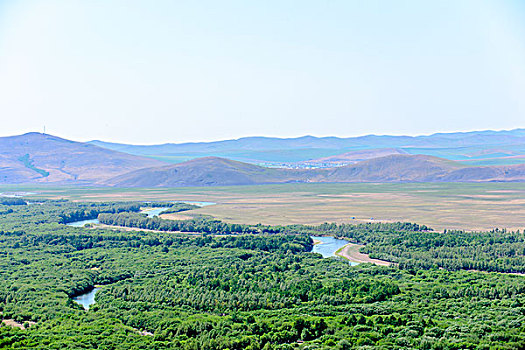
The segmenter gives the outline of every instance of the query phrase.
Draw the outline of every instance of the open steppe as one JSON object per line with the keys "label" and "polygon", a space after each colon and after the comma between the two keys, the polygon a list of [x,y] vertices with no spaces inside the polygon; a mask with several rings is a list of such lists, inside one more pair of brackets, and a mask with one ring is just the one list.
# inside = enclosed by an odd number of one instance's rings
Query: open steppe
{"label": "open steppe", "polygon": [[211,215],[229,222],[241,223],[286,224],[316,224],[324,222],[352,223],[375,221],[409,221],[427,225],[437,230],[449,229],[488,230],[495,228],[525,229],[525,183],[407,183],[405,184],[292,184],[248,186],[137,189],[64,187],[44,187],[6,186],[0,187],[0,192],[26,191],[38,193],[33,197],[44,198],[62,198],[83,201],[137,200],[152,201],[198,201],[213,202],[217,204],[195,210],[190,213]]}

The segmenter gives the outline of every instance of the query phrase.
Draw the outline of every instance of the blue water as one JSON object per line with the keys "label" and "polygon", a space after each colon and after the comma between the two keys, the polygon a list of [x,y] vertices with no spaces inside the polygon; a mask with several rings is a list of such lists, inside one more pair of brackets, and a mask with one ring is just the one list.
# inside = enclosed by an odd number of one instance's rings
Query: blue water
{"label": "blue water", "polygon": [[89,224],[98,224],[100,223],[98,219],[92,219],[88,220],[85,220],[73,222],[66,224],[66,225],[74,227],[84,227],[84,225]]}
{"label": "blue water", "polygon": [[[180,200],[178,201],[170,201],[167,203],[183,203],[196,205],[202,207],[218,204],[214,202],[196,201],[186,201]],[[154,202],[148,201],[143,202],[146,203],[152,203]]]}
{"label": "blue water", "polygon": [[[162,207],[158,207],[160,208],[150,208],[142,210],[141,213],[145,213],[148,217],[152,217],[157,216],[163,211],[170,208]],[[73,222],[67,224],[68,226],[77,227],[84,227],[85,224],[99,224],[100,222],[96,219],[92,219],[90,220],[85,220]],[[194,204],[203,207],[203,206],[212,205],[216,203],[208,202],[185,202],[183,203]]]}
{"label": "blue water", "polygon": [[[322,242],[313,246],[312,251],[313,253],[317,253],[322,254],[323,258],[327,258],[335,256],[335,252],[350,242],[346,240],[342,239],[338,239],[333,237],[315,236],[311,236],[312,239],[317,240]],[[353,266],[359,263],[353,262],[348,263]]]}
{"label": "blue water", "polygon": [[[68,226],[77,227],[84,227],[84,225],[89,224],[98,224],[100,223],[98,219],[93,219],[89,220],[85,220],[73,222],[67,224]],[[146,213],[148,217],[152,217],[156,216],[161,212],[167,209],[167,208],[162,207],[164,208],[160,208],[146,209],[141,211],[141,213]]]}
{"label": "blue water", "polygon": [[323,243],[313,245],[312,252],[316,253],[320,253],[325,259],[329,257],[334,256],[336,251],[350,242],[346,240],[341,239],[337,239],[333,237],[311,236],[312,239],[317,240]]}
{"label": "blue water", "polygon": [[183,203],[191,204],[196,205],[202,207],[208,206],[210,205],[214,205],[217,203],[211,202],[193,201],[184,201]]}
{"label": "blue water", "polygon": [[152,217],[157,216],[163,211],[164,211],[169,208],[162,207],[160,208],[146,209],[141,211],[141,213],[143,213],[147,214],[148,217]]}
{"label": "blue water", "polygon": [[76,297],[75,297],[71,299],[84,307],[84,309],[88,310],[91,305],[95,303],[95,295],[98,290],[100,290],[100,288],[95,288],[89,292],[80,295]]}

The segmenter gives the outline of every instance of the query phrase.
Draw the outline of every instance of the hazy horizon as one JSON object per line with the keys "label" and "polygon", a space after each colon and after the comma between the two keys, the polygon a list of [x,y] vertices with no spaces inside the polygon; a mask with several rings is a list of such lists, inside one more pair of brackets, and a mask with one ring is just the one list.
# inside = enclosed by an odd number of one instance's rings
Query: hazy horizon
{"label": "hazy horizon", "polygon": [[[101,139],[92,138],[78,139],[71,138],[66,135],[62,135],[51,133],[46,130],[45,134],[56,137],[73,141],[82,142],[102,141],[102,142],[127,144],[132,145],[156,145],[172,143],[172,144],[195,143],[210,143],[223,141],[238,140],[248,138],[266,138],[287,139],[291,139],[307,137],[324,138],[328,138],[333,137],[342,139],[369,136],[377,136],[420,137],[431,136],[437,134],[466,133],[487,132],[509,132],[517,130],[525,130],[525,128],[517,127],[518,128],[506,129],[501,129],[497,130],[493,129],[459,131],[445,132],[436,132],[420,134],[379,134],[369,133],[365,134],[344,136],[326,135],[320,135],[322,136],[308,134],[288,137],[284,136],[258,135],[251,135],[221,139],[200,140],[184,141],[182,142],[172,141],[153,143],[123,142],[118,142]],[[0,133],[0,137],[20,136],[26,134],[35,133],[44,134],[44,131],[27,131],[27,132],[5,135]]]}
{"label": "hazy horizon", "polygon": [[482,0],[425,2],[415,1],[386,2],[378,1],[323,1],[246,3],[237,1],[213,2],[182,2],[33,0],[29,1],[8,1],[0,3],[0,109],[3,136],[42,131],[65,138],[86,141],[97,139],[110,142],[144,144],[203,142],[253,136],[298,137],[303,135],[349,137],[371,134],[390,135],[426,135],[435,133],[481,130],[508,130],[525,126],[525,4],[517,0],[498,1]]}

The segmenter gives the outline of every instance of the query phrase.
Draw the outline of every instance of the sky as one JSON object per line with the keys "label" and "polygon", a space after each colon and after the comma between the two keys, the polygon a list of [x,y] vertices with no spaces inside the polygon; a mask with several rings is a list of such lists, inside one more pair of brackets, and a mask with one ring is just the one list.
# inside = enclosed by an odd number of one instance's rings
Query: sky
{"label": "sky", "polygon": [[45,129],[47,133],[79,141],[100,140],[138,144],[218,140],[252,136],[295,137],[305,135],[347,137],[368,134],[416,135],[438,132],[511,129],[525,126],[525,0],[356,1],[346,0],[279,1],[63,0],[0,0],[0,137]]}

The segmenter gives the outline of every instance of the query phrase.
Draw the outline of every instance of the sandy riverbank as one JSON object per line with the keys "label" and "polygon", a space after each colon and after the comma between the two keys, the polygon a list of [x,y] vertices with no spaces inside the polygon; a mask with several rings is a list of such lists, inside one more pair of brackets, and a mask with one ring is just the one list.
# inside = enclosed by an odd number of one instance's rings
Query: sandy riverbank
{"label": "sandy riverbank", "polygon": [[363,263],[372,263],[378,265],[386,266],[390,266],[392,263],[385,261],[377,259],[373,259],[368,256],[368,254],[359,253],[359,249],[364,245],[352,244],[354,243],[349,243],[334,253],[337,255],[344,258],[352,262]]}
{"label": "sandy riverbank", "polygon": [[[19,328],[23,330],[27,329],[26,328],[23,323],[20,323],[12,319],[3,319],[1,322],[7,326]],[[29,327],[30,327],[37,323],[36,322],[30,321],[26,321]]]}
{"label": "sandy riverbank", "polygon": [[185,215],[180,213],[170,213],[168,214],[162,214],[158,216],[163,219],[180,221],[181,220],[190,220],[195,218],[189,215]]}

